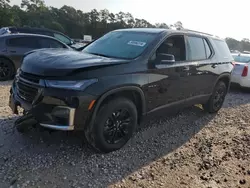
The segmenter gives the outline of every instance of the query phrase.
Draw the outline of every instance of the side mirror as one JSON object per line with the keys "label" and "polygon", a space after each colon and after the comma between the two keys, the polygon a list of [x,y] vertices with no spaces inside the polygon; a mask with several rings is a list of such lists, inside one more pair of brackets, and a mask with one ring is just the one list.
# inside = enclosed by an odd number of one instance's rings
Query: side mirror
{"label": "side mirror", "polygon": [[168,54],[159,53],[158,55],[157,53],[157,58],[158,62],[160,62],[162,64],[170,64],[175,62],[175,58],[174,55]]}

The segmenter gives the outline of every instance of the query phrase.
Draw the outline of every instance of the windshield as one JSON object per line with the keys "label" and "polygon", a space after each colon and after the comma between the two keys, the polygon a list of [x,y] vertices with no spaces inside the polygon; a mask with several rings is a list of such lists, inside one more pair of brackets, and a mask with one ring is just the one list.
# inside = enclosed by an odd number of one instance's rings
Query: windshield
{"label": "windshield", "polygon": [[247,63],[250,62],[250,56],[237,55],[233,55],[234,60],[237,62]]}
{"label": "windshield", "polygon": [[116,32],[111,32],[105,35],[86,47],[81,51],[89,53],[103,56],[107,57],[111,57],[125,59],[133,59],[137,57],[142,54],[142,53],[147,47],[154,39],[157,35],[154,33],[131,32],[129,32],[131,31],[114,31]]}

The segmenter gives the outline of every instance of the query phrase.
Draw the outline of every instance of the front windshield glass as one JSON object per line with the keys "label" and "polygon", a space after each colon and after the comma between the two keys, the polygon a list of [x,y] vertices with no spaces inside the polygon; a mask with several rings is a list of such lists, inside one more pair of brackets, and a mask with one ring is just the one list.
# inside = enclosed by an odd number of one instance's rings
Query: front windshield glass
{"label": "front windshield glass", "polygon": [[250,62],[250,56],[245,56],[241,55],[237,56],[239,55],[233,55],[234,60],[237,62],[247,63]]}
{"label": "front windshield glass", "polygon": [[156,37],[156,33],[131,32],[133,31],[114,31],[116,32],[111,32],[105,35],[86,47],[82,51],[87,53],[110,57],[125,59],[133,59],[139,56],[147,47],[154,39]]}

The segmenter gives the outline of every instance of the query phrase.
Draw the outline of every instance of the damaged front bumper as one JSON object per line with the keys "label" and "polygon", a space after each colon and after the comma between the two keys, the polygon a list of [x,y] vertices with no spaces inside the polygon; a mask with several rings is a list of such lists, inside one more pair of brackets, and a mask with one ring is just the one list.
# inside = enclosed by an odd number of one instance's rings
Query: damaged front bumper
{"label": "damaged front bumper", "polygon": [[[17,107],[19,106],[24,109],[25,112],[31,113],[41,126],[51,129],[65,131],[79,130],[83,130],[86,125],[89,121],[91,117],[92,111],[88,106],[96,100],[96,96],[91,95],[84,93],[80,91],[67,90],[67,91],[61,89],[40,87],[36,88],[38,86],[32,86],[28,84],[22,87],[23,83],[19,85],[15,79],[11,87],[10,94],[9,105],[13,112],[13,113],[18,114]],[[38,91],[33,101],[30,102],[28,94],[24,95],[24,90],[27,89],[33,90],[35,87]]]}

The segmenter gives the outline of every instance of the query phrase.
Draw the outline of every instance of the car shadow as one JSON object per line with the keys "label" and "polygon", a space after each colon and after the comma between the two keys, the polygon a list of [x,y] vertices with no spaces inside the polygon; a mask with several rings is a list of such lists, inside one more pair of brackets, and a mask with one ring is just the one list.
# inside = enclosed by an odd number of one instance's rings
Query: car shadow
{"label": "car shadow", "polygon": [[[42,177],[41,182],[50,182],[60,187],[70,187],[73,182],[78,182],[80,187],[106,187],[126,177],[146,165],[174,151],[190,140],[196,134],[213,119],[215,115],[208,114],[196,106],[184,109],[180,112],[176,111],[160,113],[149,121],[146,119],[131,140],[121,149],[111,153],[103,154],[98,153],[91,150],[84,141],[82,132],[69,132],[49,131],[36,128],[25,134],[18,133],[15,129],[14,122],[18,117],[3,119],[0,120],[1,131],[0,132],[0,144],[3,143],[0,149],[0,165],[7,163],[8,169],[5,174],[0,174],[0,178],[9,182],[13,181],[7,177],[21,175],[25,179]],[[15,171],[14,175],[10,174]]]}

